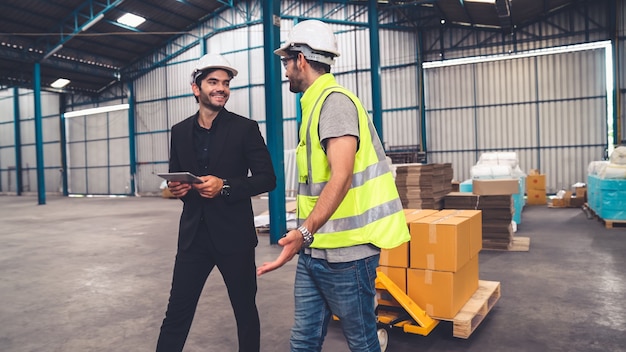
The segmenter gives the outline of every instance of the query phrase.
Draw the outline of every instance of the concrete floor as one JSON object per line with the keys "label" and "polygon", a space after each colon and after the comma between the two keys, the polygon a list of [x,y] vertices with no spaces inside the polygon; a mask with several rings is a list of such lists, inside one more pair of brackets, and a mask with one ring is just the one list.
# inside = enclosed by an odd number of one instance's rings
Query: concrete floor
{"label": "concrete floor", "polygon": [[[134,352],[153,351],[167,302],[175,251],[180,201],[159,198],[47,198],[46,205],[37,205],[37,197],[1,196],[0,201],[0,322],[0,352],[43,351],[50,352],[125,351]],[[444,321],[427,336],[404,333],[394,328],[390,332],[389,351],[626,351],[626,228],[607,229],[598,220],[589,220],[580,209],[554,209],[526,206],[517,235],[531,238],[529,252],[482,251],[480,255],[480,279],[501,282],[501,299],[468,340],[452,337],[452,323]],[[207,283],[184,351],[236,351],[234,319],[219,272],[214,270]],[[295,265],[294,260],[278,271],[260,278],[257,298],[262,324],[262,351],[288,351],[293,308],[292,287]],[[338,322],[332,322],[324,348],[328,352],[348,351]],[[270,245],[268,235],[261,235],[257,255],[257,263],[272,260],[281,249]],[[255,199],[255,212],[259,213],[267,208],[267,200]]]}

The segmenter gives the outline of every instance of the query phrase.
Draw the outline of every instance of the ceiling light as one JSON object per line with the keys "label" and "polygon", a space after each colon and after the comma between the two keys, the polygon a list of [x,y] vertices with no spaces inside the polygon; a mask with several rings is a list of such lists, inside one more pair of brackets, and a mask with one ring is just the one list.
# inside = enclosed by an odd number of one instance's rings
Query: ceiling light
{"label": "ceiling light", "polygon": [[70,80],[62,78],[59,78],[51,84],[51,87],[56,88],[62,88],[66,86],[70,83]]}
{"label": "ceiling light", "polygon": [[142,23],[145,22],[145,18],[130,13],[126,13],[126,14],[117,19],[117,22],[121,23],[134,28],[138,26]]}
{"label": "ceiling light", "polygon": [[129,104],[121,104],[117,105],[107,106],[102,107],[92,108],[81,110],[64,113],[64,117],[67,118],[82,116],[86,116],[90,115],[103,113],[129,109]]}
{"label": "ceiling light", "polygon": [[484,3],[495,4],[496,0],[464,0],[464,2],[469,2]]}

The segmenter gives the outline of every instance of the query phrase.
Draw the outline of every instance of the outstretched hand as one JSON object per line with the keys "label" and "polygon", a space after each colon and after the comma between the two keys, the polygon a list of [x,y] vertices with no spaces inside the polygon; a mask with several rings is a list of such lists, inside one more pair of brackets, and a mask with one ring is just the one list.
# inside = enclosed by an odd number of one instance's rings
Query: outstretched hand
{"label": "outstretched hand", "polygon": [[260,276],[268,272],[272,271],[281,267],[292,259],[301,249],[303,244],[303,235],[297,230],[291,230],[277,242],[283,248],[279,256],[272,262],[266,262],[257,268],[257,276]]}

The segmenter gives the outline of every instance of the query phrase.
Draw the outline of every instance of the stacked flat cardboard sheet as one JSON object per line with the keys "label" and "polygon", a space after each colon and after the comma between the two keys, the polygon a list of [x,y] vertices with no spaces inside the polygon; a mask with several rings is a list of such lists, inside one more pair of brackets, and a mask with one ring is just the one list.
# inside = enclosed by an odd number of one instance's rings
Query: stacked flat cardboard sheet
{"label": "stacked flat cardboard sheet", "polygon": [[444,204],[445,209],[470,209],[482,211],[482,234],[483,248],[488,249],[508,249],[512,246],[513,238],[513,229],[511,223],[513,218],[514,210],[513,200],[511,195],[478,195],[466,192],[451,192],[445,197]]}
{"label": "stacked flat cardboard sheet", "polygon": [[443,199],[447,193],[452,190],[452,183],[453,171],[450,163],[443,163],[439,164],[396,164],[396,185],[404,208],[417,209],[435,209],[439,210],[443,208]]}

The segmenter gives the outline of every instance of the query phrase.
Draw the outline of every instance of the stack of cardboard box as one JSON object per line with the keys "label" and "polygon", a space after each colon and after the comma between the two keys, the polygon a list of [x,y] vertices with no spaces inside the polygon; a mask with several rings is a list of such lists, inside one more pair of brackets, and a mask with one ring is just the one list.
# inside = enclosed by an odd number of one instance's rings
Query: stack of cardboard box
{"label": "stack of cardboard box", "polygon": [[515,209],[513,195],[519,193],[520,183],[519,179],[474,179],[472,182],[472,193],[466,192],[451,192],[446,195],[443,206],[447,209],[470,209],[482,211],[482,247],[488,249],[498,249],[507,250],[511,248],[513,244],[513,236],[514,232],[512,224]]}
{"label": "stack of cardboard box", "polygon": [[482,247],[488,249],[500,249],[505,250],[510,249],[513,241],[513,231],[511,222],[513,214],[513,203],[511,195],[493,195],[483,196],[465,192],[451,192],[445,198],[444,205],[446,209],[461,209],[478,210],[482,211]]}
{"label": "stack of cardboard box", "polygon": [[539,173],[539,170],[531,169],[526,179],[526,184],[527,204],[532,205],[547,205],[546,188],[546,175]]}
{"label": "stack of cardboard box", "polygon": [[587,186],[584,184],[573,187],[573,191],[562,191],[558,193],[554,198],[552,198],[550,206],[554,208],[572,207],[576,208],[581,207],[587,202]]}
{"label": "stack of cardboard box", "polygon": [[452,185],[453,170],[449,162],[444,164],[397,164],[395,181],[403,206],[408,209],[442,209],[444,196],[451,191]]}
{"label": "stack of cardboard box", "polygon": [[379,270],[383,272],[399,287],[404,289],[409,298],[423,309],[433,318],[452,319],[478,288],[479,273],[478,264],[478,254],[482,247],[482,220],[481,211],[471,210],[405,210],[411,235],[411,241],[391,250],[382,250]]}

